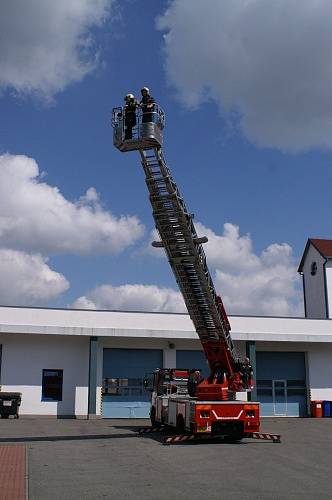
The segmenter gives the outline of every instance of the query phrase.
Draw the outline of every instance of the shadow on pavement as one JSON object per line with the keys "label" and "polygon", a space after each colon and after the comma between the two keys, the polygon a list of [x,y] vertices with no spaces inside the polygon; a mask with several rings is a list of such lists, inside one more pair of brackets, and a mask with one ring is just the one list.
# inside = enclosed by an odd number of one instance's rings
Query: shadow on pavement
{"label": "shadow on pavement", "polygon": [[57,436],[32,436],[12,437],[0,438],[0,443],[15,442],[30,442],[63,441],[73,441],[86,440],[113,439],[117,439],[137,437],[137,434],[129,433],[125,433],[123,434],[107,434],[85,435],[79,435]]}
{"label": "shadow on pavement", "polygon": [[[172,446],[193,446],[205,444],[242,445],[250,444],[251,440],[240,441],[236,441],[231,439],[221,438],[198,439],[193,441],[181,441],[174,443],[168,444],[164,442],[166,438],[179,435],[176,429],[168,427],[164,427],[159,431],[153,432],[149,432],[149,431],[150,427],[138,426],[123,427],[115,424],[114,428],[119,429],[126,429],[130,428],[139,438],[143,439],[147,439],[155,441],[167,446],[171,445]],[[139,432],[143,430],[147,430],[148,432]]]}

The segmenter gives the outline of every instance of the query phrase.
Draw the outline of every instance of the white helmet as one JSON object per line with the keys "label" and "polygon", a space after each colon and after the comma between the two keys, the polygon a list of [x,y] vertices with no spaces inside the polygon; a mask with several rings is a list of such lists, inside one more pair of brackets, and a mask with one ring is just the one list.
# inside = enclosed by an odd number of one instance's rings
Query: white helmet
{"label": "white helmet", "polygon": [[141,89],[141,93],[145,92],[143,91],[147,92],[148,95],[150,92],[150,91],[148,87],[144,87]]}
{"label": "white helmet", "polygon": [[134,99],[134,95],[130,93],[126,95],[124,99],[126,101]]}

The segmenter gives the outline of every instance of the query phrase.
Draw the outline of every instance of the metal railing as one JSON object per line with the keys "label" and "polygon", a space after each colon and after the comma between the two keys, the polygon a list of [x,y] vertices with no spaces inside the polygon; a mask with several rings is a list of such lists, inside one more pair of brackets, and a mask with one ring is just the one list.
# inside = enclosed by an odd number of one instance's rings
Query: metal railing
{"label": "metal railing", "polygon": [[[161,107],[157,104],[155,104],[151,110],[144,112],[141,107],[138,107],[136,111],[136,125],[132,129],[132,139],[140,139],[142,131],[142,126],[147,123],[153,123],[163,130],[165,126],[165,114]],[[112,115],[112,126],[115,130],[115,134],[118,138],[118,140],[124,139],[125,129],[126,124],[125,121],[125,107],[117,107],[113,108]],[[149,115],[149,119],[145,121],[144,118],[145,115]]]}

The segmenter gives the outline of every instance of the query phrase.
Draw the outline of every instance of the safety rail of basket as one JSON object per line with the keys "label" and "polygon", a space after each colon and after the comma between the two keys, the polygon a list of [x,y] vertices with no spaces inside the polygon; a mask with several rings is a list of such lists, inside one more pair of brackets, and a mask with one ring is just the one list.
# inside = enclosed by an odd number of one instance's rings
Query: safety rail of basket
{"label": "safety rail of basket", "polygon": [[208,342],[224,342],[234,361],[237,359],[233,343],[230,334],[230,326],[220,298],[217,294],[207,266],[205,253],[202,244],[197,241],[198,236],[192,220],[192,216],[188,211],[176,185],[166,164],[161,148],[156,148],[146,151],[140,150],[141,158],[151,202],[155,224],[180,289],[182,293],[190,316],[203,345]]}
{"label": "safety rail of basket", "polygon": [[[152,109],[148,111],[148,112],[151,117],[151,121],[159,126],[162,131],[165,126],[165,114],[163,110],[159,105],[155,103]],[[113,128],[119,127],[124,129],[125,107],[115,107],[112,111],[112,117],[111,124]],[[137,107],[135,114],[137,122],[135,127],[133,127],[136,131],[138,138],[140,135],[140,126],[141,128],[144,113],[141,107]]]}

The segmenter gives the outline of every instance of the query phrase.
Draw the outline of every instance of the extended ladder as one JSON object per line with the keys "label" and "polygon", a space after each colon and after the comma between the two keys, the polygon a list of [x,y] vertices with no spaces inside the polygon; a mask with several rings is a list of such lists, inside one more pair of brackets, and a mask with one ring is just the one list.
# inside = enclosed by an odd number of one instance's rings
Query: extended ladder
{"label": "extended ladder", "polygon": [[[152,205],[155,224],[162,242],[154,245],[164,247],[191,318],[205,350],[207,345],[215,345],[220,354],[220,345],[225,354],[224,358],[225,366],[231,370],[231,364],[236,361],[236,354],[230,334],[230,326],[220,298],[217,294],[206,263],[206,258],[202,243],[208,240],[198,237],[192,220],[193,216],[189,213],[167,166],[161,148],[156,148],[147,150],[139,150]],[[208,358],[211,367],[211,360]]]}

